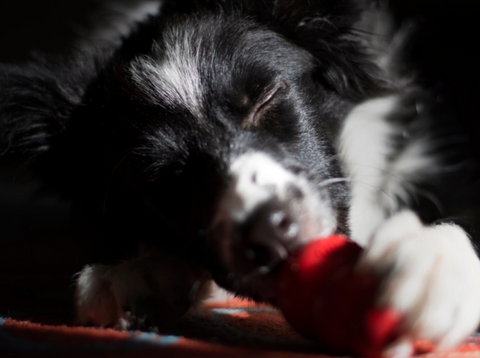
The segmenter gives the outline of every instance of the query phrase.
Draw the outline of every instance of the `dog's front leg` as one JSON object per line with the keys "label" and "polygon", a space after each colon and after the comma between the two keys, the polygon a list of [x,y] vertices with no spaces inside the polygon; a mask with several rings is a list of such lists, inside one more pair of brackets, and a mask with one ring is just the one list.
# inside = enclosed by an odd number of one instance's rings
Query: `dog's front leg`
{"label": "dog's front leg", "polygon": [[146,329],[156,326],[163,326],[173,323],[187,312],[193,309],[208,296],[211,282],[209,274],[202,268],[197,265],[172,254],[161,252],[155,252],[115,266],[97,265],[86,266],[78,275],[76,282],[76,291],[75,295],[78,323],[83,325],[90,324],[105,327],[114,327],[120,329],[128,329],[135,328]]}
{"label": "dog's front leg", "polygon": [[425,226],[411,210],[396,214],[386,221],[374,234],[359,262],[358,269],[373,272],[383,278],[378,304],[392,307],[403,313],[405,318],[400,328],[402,337],[385,352],[385,356],[409,356],[412,346],[411,342],[416,339],[425,339],[433,341],[440,349],[453,347],[477,328],[480,321],[480,263],[465,231],[455,224],[445,224]]}

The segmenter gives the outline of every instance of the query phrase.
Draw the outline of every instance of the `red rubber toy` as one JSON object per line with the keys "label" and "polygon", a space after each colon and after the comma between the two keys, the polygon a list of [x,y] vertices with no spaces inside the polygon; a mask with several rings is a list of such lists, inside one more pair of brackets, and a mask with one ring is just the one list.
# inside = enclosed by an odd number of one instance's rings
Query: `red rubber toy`
{"label": "red rubber toy", "polygon": [[353,269],[362,251],[361,247],[340,235],[333,235],[326,238],[314,241],[291,254],[282,268],[277,285],[277,303],[289,323],[302,335],[319,341],[327,348],[340,353],[354,354],[369,358],[379,358],[384,348],[398,337],[398,328],[402,318],[400,314],[392,309],[375,307],[374,300],[378,284],[373,276],[355,273]]}

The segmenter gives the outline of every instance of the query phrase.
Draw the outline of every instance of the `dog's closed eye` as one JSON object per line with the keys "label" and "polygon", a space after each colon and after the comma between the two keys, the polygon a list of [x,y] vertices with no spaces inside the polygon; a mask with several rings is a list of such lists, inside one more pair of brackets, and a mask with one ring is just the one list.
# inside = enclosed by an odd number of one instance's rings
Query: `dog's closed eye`
{"label": "dog's closed eye", "polygon": [[274,106],[281,92],[287,88],[287,85],[283,82],[279,82],[273,86],[265,89],[259,97],[259,98],[253,106],[247,116],[244,120],[242,124],[245,129],[253,129],[259,127],[266,112]]}

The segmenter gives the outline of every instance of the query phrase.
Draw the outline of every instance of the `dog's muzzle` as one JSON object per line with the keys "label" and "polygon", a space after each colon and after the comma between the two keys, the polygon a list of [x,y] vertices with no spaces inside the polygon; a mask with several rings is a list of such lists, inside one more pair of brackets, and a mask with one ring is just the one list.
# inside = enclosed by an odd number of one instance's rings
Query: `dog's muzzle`
{"label": "dog's muzzle", "polygon": [[321,195],[313,189],[306,179],[291,172],[266,154],[257,152],[243,155],[234,160],[231,166],[231,181],[219,204],[213,223],[211,232],[220,260],[226,268],[236,275],[258,275],[267,274],[276,269],[287,256],[290,251],[317,236],[330,234],[335,230],[336,224],[329,202],[321,199]]}

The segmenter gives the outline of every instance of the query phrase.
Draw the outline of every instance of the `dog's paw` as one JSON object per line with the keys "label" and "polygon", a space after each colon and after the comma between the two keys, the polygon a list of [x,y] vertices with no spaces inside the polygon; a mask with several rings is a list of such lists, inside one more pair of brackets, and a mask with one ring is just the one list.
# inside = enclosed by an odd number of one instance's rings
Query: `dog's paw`
{"label": "dog's paw", "polygon": [[390,306],[403,313],[404,319],[401,327],[402,337],[392,345],[385,355],[397,355],[415,339],[431,340],[441,349],[453,347],[462,341],[465,337],[476,329],[480,321],[480,263],[465,232],[458,226],[449,224],[427,227],[422,224],[414,213],[408,211],[399,213],[388,220],[376,231],[358,264],[359,271],[371,271],[383,278],[377,303],[382,306]]}
{"label": "dog's paw", "polygon": [[82,325],[90,324],[103,327],[113,327],[119,329],[141,329],[146,330],[161,326],[172,324],[190,310],[194,309],[202,300],[208,296],[210,283],[209,275],[197,266],[187,263],[181,259],[168,254],[156,254],[147,256],[116,266],[94,265],[85,267],[78,275],[76,283],[76,302],[78,323]]}
{"label": "dog's paw", "polygon": [[107,274],[111,267],[103,265],[95,265],[93,266],[85,266],[78,276],[76,282],[75,300],[77,311],[77,319],[78,323],[83,325],[87,324],[91,324],[99,326],[108,326],[115,322],[121,314],[118,308],[117,302],[111,289]]}

